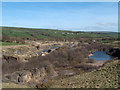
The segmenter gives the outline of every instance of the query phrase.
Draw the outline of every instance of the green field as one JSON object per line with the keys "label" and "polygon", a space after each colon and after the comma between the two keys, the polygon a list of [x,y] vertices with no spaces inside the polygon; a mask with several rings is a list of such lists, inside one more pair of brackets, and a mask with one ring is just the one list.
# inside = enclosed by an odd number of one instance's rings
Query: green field
{"label": "green field", "polygon": [[0,42],[0,45],[6,46],[7,45],[23,45],[25,44],[16,43],[4,42]]}
{"label": "green field", "polygon": [[28,28],[24,28],[8,27],[2,27],[2,34],[5,35],[10,36],[8,37],[13,37],[28,38],[34,38],[41,39],[45,38],[43,39],[48,38],[46,39],[50,38],[48,39],[53,38],[65,38],[67,39],[79,37],[91,38],[95,38],[110,37],[114,37],[114,38],[118,37],[118,33],[114,32],[77,32],[67,31],[61,30],[45,29],[38,29]]}

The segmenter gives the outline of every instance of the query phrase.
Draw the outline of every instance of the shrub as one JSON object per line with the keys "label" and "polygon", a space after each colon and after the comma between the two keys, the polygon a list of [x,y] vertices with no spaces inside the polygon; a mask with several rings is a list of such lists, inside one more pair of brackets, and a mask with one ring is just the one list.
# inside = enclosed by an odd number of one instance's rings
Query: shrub
{"label": "shrub", "polygon": [[4,74],[10,73],[21,70],[24,68],[24,64],[20,62],[10,61],[12,62],[7,63],[3,63],[2,68],[3,75]]}
{"label": "shrub", "polygon": [[[91,71],[97,69],[98,67],[90,65],[82,64],[79,66],[79,68],[81,68],[86,71]],[[77,68],[78,68],[78,67],[77,67]]]}

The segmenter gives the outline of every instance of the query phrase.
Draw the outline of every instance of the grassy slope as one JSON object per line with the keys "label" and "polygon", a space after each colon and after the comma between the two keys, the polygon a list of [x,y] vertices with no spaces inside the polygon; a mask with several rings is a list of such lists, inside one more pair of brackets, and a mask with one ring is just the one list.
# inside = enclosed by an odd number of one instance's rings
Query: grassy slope
{"label": "grassy slope", "polygon": [[[59,80],[57,80],[50,86],[53,88],[115,88],[119,87],[118,82],[118,70],[120,70],[118,67],[118,61],[114,61],[112,62],[107,64],[103,67],[96,71],[91,72],[80,75],[75,76]],[[120,63],[119,64],[120,66]]]}
{"label": "grassy slope", "polygon": [[20,85],[13,83],[2,83],[2,88],[31,88],[31,87],[24,85]]}
{"label": "grassy slope", "polygon": [[4,46],[11,45],[25,45],[23,44],[16,43],[4,42],[0,42],[0,45]]}
{"label": "grassy slope", "polygon": [[105,36],[103,37],[109,37],[107,36],[112,37],[117,37],[117,33],[95,33],[87,32],[83,32],[76,34],[77,33],[69,34],[64,34],[67,33],[72,33],[72,31],[67,31],[59,30],[45,29],[37,29],[27,28],[23,28],[9,27],[2,27],[2,32],[9,36],[14,37],[22,37],[20,38],[27,37],[32,37],[41,39],[44,38],[53,38],[57,37],[62,38],[66,38],[81,37],[93,37],[94,38],[101,37]]}

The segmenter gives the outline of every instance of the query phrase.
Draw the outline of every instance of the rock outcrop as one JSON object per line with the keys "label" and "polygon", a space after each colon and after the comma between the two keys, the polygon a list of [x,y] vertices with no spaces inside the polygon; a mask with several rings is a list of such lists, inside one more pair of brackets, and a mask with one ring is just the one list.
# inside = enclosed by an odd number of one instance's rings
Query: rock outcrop
{"label": "rock outcrop", "polygon": [[8,62],[6,63],[8,63],[12,61],[16,62],[20,61],[20,58],[19,57],[9,56],[3,55],[2,58],[2,63]]}
{"label": "rock outcrop", "polygon": [[57,76],[57,74],[54,70],[51,64],[50,65],[43,67],[38,69],[38,68],[31,70],[27,70],[17,71],[11,74],[8,74],[4,75],[3,80],[3,82],[6,82],[11,81],[15,83],[28,85],[34,87],[38,84],[41,84],[49,80],[50,79],[51,79],[56,76]]}
{"label": "rock outcrop", "polygon": [[116,58],[120,59],[120,49],[118,48],[111,48],[110,50],[109,48],[108,54],[114,57],[118,57]]}

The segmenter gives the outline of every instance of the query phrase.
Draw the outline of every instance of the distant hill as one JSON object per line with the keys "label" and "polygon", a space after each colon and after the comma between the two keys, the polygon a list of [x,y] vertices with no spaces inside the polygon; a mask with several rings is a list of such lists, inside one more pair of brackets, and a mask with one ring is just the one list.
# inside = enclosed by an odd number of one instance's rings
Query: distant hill
{"label": "distant hill", "polygon": [[2,34],[4,38],[4,36],[7,37],[16,37],[23,38],[38,39],[51,39],[55,38],[64,39],[62,38],[66,39],[77,38],[81,37],[90,38],[95,38],[108,37],[112,37],[116,38],[118,37],[118,33],[116,32],[80,32],[82,31],[78,32],[80,31],[75,32],[74,30],[74,32],[72,31],[59,30],[51,29],[39,29],[27,28],[7,27],[2,27]]}

